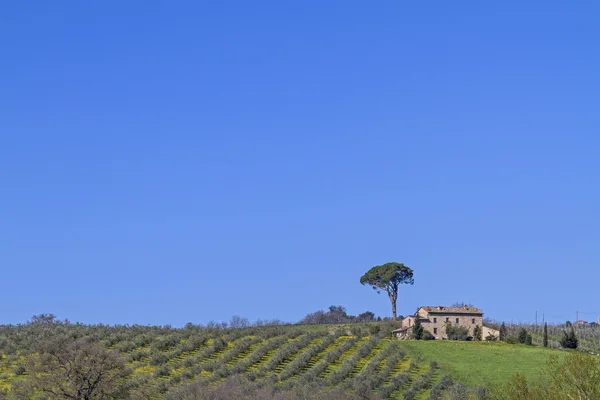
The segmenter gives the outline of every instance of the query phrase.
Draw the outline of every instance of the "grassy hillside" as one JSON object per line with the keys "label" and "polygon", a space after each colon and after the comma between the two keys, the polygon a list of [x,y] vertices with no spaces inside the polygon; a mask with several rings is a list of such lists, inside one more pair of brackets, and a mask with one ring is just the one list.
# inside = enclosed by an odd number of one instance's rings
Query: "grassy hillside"
{"label": "grassy hillside", "polygon": [[[517,371],[534,380],[548,356],[559,351],[515,345],[488,343],[436,341],[427,342],[399,341],[377,334],[369,335],[367,326],[336,329],[320,326],[293,327],[289,326],[235,329],[188,328],[184,329],[140,327],[88,327],[76,326],[77,334],[100,337],[109,349],[118,351],[125,357],[132,372],[126,383],[131,391],[154,399],[163,398],[185,385],[198,380],[207,385],[223,382],[226,378],[241,374],[252,380],[267,380],[278,386],[286,388],[318,382],[324,386],[369,389],[384,398],[400,399],[407,398],[428,399],[432,388],[436,392],[443,391],[448,382],[441,377],[448,375],[465,384],[473,386],[508,380],[513,373]],[[0,362],[0,388],[9,389],[16,382],[27,379],[27,372],[22,370],[26,362],[19,347],[26,347],[27,340],[35,340],[34,332],[5,334],[2,358]]]}
{"label": "grassy hillside", "polygon": [[529,379],[534,379],[538,377],[550,354],[555,354],[562,358],[564,352],[559,350],[546,349],[542,347],[505,344],[505,343],[437,341],[407,341],[402,343],[409,356],[419,356],[426,360],[434,360],[438,362],[441,371],[450,375],[460,382],[470,386],[476,386],[501,383],[508,381],[514,373],[518,372]]}

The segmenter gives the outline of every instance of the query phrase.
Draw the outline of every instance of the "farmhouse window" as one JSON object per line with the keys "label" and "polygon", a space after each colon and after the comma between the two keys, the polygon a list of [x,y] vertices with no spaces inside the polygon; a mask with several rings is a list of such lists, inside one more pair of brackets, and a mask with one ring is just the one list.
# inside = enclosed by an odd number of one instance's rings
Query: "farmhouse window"
{"label": "farmhouse window", "polygon": [[449,322],[449,317],[446,317],[446,322]]}
{"label": "farmhouse window", "polygon": [[434,334],[437,334],[437,328],[434,328]]}
{"label": "farmhouse window", "polygon": [[475,318],[472,319],[472,324],[475,324]]}
{"label": "farmhouse window", "polygon": [[456,318],[456,322],[458,325],[459,321],[459,318]]}
{"label": "farmhouse window", "polygon": [[437,323],[437,318],[434,318],[433,321],[435,323]]}

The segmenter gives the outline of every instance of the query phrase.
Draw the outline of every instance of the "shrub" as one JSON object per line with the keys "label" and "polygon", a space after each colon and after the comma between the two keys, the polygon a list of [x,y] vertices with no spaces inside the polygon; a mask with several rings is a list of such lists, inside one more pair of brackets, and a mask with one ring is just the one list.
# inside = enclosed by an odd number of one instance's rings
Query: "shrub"
{"label": "shrub", "polygon": [[363,336],[363,329],[359,326],[352,326],[350,329],[351,334],[359,338]]}
{"label": "shrub", "polygon": [[565,331],[563,331],[563,336],[560,341],[560,345],[564,348],[569,349],[576,349],[578,346],[579,342],[577,338],[573,327],[571,327],[571,329],[569,333]]}
{"label": "shrub", "polygon": [[422,338],[422,340],[435,340],[435,336],[429,331],[428,330],[424,330]]}
{"label": "shrub", "polygon": [[515,344],[519,343],[519,338],[516,336],[511,335],[511,336],[506,337],[506,342],[510,344]]}
{"label": "shrub", "polygon": [[486,336],[485,340],[489,342],[490,341],[495,341],[499,339],[492,333],[489,333],[488,336]]}
{"label": "shrub", "polygon": [[430,400],[438,400],[442,398],[442,393],[446,390],[451,386],[452,386],[452,378],[449,376],[445,375],[432,387],[430,392],[429,399]]}
{"label": "shrub", "polygon": [[157,366],[163,365],[166,363],[168,359],[167,355],[159,352],[153,354],[149,364]]}
{"label": "shrub", "polygon": [[118,344],[118,350],[122,352],[129,352],[135,350],[137,346],[136,345],[134,342],[130,341],[125,341]]}
{"label": "shrub", "polygon": [[480,341],[482,340],[483,330],[481,326],[480,325],[476,325],[473,332],[473,336],[475,340]]}
{"label": "shrub", "polygon": [[532,335],[528,333],[526,339],[525,344],[528,345],[532,345],[533,343]]}
{"label": "shrub", "polygon": [[504,322],[503,322],[500,327],[499,332],[499,340],[502,341],[507,341],[507,328]]}
{"label": "shrub", "polygon": [[600,399],[600,363],[598,358],[581,352],[570,352],[563,358],[559,358],[555,355],[550,357],[546,373],[532,381],[528,381],[521,375],[517,373],[506,385],[497,388],[496,398],[512,400],[534,400],[593,399]]}
{"label": "shrub", "polygon": [[449,324],[446,327],[446,332],[449,340],[465,340],[469,337],[469,333],[468,328],[459,325],[455,325]]}
{"label": "shrub", "polygon": [[416,340],[420,340],[423,338],[424,330],[424,329],[418,316],[415,319],[415,323],[412,329],[412,333],[411,337]]}
{"label": "shrub", "polygon": [[23,375],[26,371],[26,367],[22,365],[17,365],[19,366],[15,367],[14,371],[13,371],[15,375]]}
{"label": "shrub", "polygon": [[521,328],[518,335],[518,342],[521,344],[525,344],[527,340],[527,336],[528,334],[526,329],[525,328]]}
{"label": "shrub", "polygon": [[379,333],[381,328],[379,327],[381,326],[374,324],[370,324],[368,328],[368,331],[370,335],[375,335]]}
{"label": "shrub", "polygon": [[461,400],[468,399],[469,393],[469,392],[468,388],[464,385],[460,383],[456,383],[450,387],[449,390],[450,397],[448,398],[451,400]]}
{"label": "shrub", "polygon": [[158,340],[153,343],[152,345],[153,349],[154,349],[158,351],[165,351],[172,347],[173,347],[179,343],[180,339],[173,335]]}
{"label": "shrub", "polygon": [[154,376],[157,377],[168,376],[170,372],[169,367],[166,365],[162,365],[161,367],[156,370],[155,369]]}

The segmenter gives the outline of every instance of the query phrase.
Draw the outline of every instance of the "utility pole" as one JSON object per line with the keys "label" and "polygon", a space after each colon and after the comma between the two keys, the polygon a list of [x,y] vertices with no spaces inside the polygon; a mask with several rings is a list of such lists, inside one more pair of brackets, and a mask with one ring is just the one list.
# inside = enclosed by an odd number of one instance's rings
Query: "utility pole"
{"label": "utility pole", "polygon": [[545,324],[545,315],[546,314],[542,313],[542,324]]}
{"label": "utility pole", "polygon": [[580,320],[579,319],[578,314],[578,309],[576,312],[576,321]]}
{"label": "utility pole", "polygon": [[536,310],[535,319],[535,324],[537,328],[538,325],[538,313]]}

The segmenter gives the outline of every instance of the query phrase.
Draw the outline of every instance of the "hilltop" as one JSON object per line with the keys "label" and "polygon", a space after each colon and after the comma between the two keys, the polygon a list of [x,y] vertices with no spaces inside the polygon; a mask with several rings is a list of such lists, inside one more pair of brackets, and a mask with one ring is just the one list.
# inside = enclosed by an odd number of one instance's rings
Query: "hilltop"
{"label": "hilltop", "polygon": [[[534,380],[550,354],[561,354],[556,350],[501,343],[433,341],[401,341],[391,338],[385,324],[330,325],[276,326],[233,328],[189,326],[179,329],[169,327],[57,325],[53,328],[73,336],[98,338],[111,350],[118,352],[125,360],[130,372],[126,380],[126,387],[138,398],[173,398],[188,385],[195,382],[202,386],[216,385],[236,376],[242,376],[253,382],[266,382],[277,387],[288,388],[315,385],[319,387],[347,389],[356,392],[371,392],[385,399],[433,398],[449,389],[453,382],[459,382],[473,388],[491,383],[503,383],[516,371]],[[39,326],[29,324],[17,327],[2,327],[0,341],[0,387],[7,392],[28,379],[26,351],[39,333]]]}

